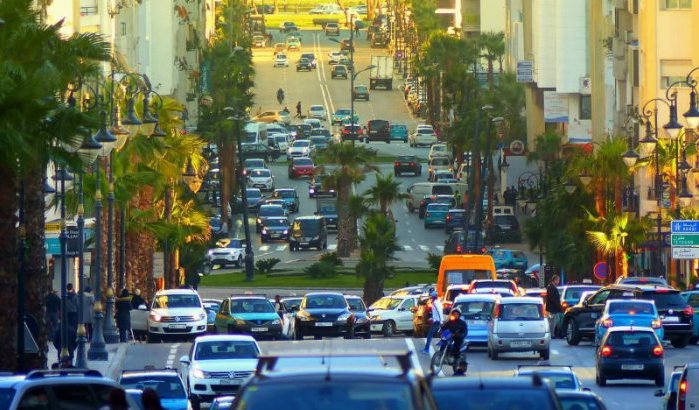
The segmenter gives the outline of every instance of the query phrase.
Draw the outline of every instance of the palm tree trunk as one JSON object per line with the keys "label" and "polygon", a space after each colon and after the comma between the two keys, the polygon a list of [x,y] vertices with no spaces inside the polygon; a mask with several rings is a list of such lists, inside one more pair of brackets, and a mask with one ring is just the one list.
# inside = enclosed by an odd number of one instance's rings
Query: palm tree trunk
{"label": "palm tree trunk", "polygon": [[16,327],[18,323],[17,316],[17,273],[18,239],[16,226],[17,220],[16,214],[17,208],[17,190],[15,164],[10,162],[0,163],[0,178],[3,182],[0,186],[0,231],[0,298],[3,302],[0,306],[0,314],[3,319],[0,323],[0,333],[5,338],[0,345],[0,368],[6,370],[16,370]]}
{"label": "palm tree trunk", "polygon": [[338,218],[337,249],[338,256],[343,257],[349,257],[351,253],[355,248],[357,240],[356,241],[357,236],[356,219],[350,217],[349,206],[349,198],[351,194],[351,184],[341,184],[338,188],[337,202]]}
{"label": "palm tree trunk", "polygon": [[221,206],[221,217],[222,221],[230,229],[232,224],[231,223],[230,215],[228,213],[228,205],[233,193],[235,176],[234,169],[235,153],[232,141],[226,141],[219,146],[221,167],[220,178],[221,196],[220,200]]}
{"label": "palm tree trunk", "polygon": [[[372,274],[368,275],[365,280],[363,288],[363,299],[367,306],[371,305],[376,301],[383,297],[384,283],[383,274],[379,274],[373,271]],[[376,269],[379,267],[375,267],[372,269]]]}
{"label": "palm tree trunk", "polygon": [[[125,250],[125,261],[127,281],[133,288],[140,289],[144,298],[150,300],[155,292],[155,287],[153,267],[153,258],[155,247],[155,238],[144,231],[136,231],[127,229],[126,233]],[[134,197],[129,204],[129,209],[146,210],[152,208],[154,188],[145,185]]]}

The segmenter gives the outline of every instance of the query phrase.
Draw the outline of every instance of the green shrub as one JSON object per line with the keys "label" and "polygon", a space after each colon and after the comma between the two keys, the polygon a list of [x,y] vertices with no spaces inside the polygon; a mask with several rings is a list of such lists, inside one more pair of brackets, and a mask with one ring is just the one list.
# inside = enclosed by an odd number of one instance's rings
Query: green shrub
{"label": "green shrub", "polygon": [[319,261],[320,262],[326,262],[331,264],[335,266],[342,266],[343,264],[342,260],[341,259],[337,254],[337,252],[325,252],[320,256]]}
{"label": "green shrub", "polygon": [[256,262],[255,266],[257,271],[262,274],[267,274],[271,273],[274,268],[281,260],[277,258],[267,258],[265,259],[260,259]]}
{"label": "green shrub", "polygon": [[337,275],[336,265],[328,262],[317,262],[304,269],[304,272],[309,275],[313,278],[328,278],[333,277]]}
{"label": "green shrub", "polygon": [[441,263],[442,256],[432,253],[428,253],[426,259],[430,268],[430,270],[436,273],[439,271],[439,267]]}

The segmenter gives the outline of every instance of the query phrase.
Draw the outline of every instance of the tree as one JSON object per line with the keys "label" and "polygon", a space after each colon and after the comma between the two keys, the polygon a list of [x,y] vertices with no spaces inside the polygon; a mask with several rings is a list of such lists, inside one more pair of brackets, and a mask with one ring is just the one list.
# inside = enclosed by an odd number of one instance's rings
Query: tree
{"label": "tree", "polygon": [[360,243],[360,260],[356,267],[357,275],[364,277],[363,298],[368,306],[380,298],[383,294],[385,279],[389,277],[394,273],[393,268],[388,265],[389,261],[394,260],[394,254],[398,249],[395,233],[395,224],[384,214],[374,212],[367,217],[362,229],[363,233]]}
{"label": "tree", "polygon": [[392,220],[394,219],[391,209],[392,204],[405,198],[408,196],[400,191],[401,186],[400,182],[396,181],[391,174],[385,176],[380,173],[375,173],[375,184],[364,193],[367,203],[373,205],[378,205],[379,211],[383,214],[388,216]]}

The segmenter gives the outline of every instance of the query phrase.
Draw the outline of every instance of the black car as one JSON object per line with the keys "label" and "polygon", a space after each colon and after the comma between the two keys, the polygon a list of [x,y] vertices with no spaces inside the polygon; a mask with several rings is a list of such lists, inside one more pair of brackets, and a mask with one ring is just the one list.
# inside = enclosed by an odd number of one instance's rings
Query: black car
{"label": "black car", "polygon": [[435,203],[445,203],[450,205],[450,208],[454,208],[456,204],[455,198],[451,195],[427,195],[423,197],[420,203],[419,210],[418,214],[420,219],[424,219],[425,214],[426,210],[428,204]]}
{"label": "black car", "polygon": [[326,140],[326,142],[331,140],[332,136],[329,130],[324,128],[315,128],[311,130],[310,137],[319,136],[323,136]]}
{"label": "black car", "polygon": [[267,144],[260,144],[254,143],[252,144],[246,144],[242,146],[242,154],[243,160],[247,159],[256,158],[264,160],[265,162],[269,162],[277,159],[280,155],[280,151],[278,147],[272,147]]}
{"label": "black car", "polygon": [[309,249],[313,247],[319,250],[327,249],[327,228],[325,219],[321,216],[302,216],[296,218],[293,223],[289,235],[289,249],[293,252],[305,248]]}
{"label": "black car", "polygon": [[342,39],[340,43],[340,49],[341,51],[345,50],[350,51],[354,51],[353,48],[354,48],[352,43],[354,42],[349,39]]}
{"label": "black car", "polygon": [[354,65],[352,61],[352,60],[347,57],[343,57],[338,61],[338,65],[342,65],[345,66],[348,72],[353,72],[354,70]]}
{"label": "black car", "polygon": [[315,55],[312,53],[302,53],[300,57],[309,60],[310,63],[313,69],[316,69],[317,67],[317,63]]}
{"label": "black car", "polygon": [[291,226],[289,219],[286,217],[268,217],[263,221],[260,233],[261,235],[261,242],[265,243],[274,240],[288,240],[289,233]]}
{"label": "black car", "polygon": [[664,338],[670,340],[673,346],[677,348],[683,348],[688,345],[693,325],[692,319],[693,313],[691,308],[681,296],[678,290],[669,287],[630,285],[610,285],[599,290],[585,301],[567,309],[563,317],[562,328],[566,333],[566,339],[569,345],[577,345],[581,339],[594,339],[595,323],[601,315],[607,301],[611,299],[640,299],[653,300],[663,323],[664,333]]}
{"label": "black car", "polygon": [[379,34],[381,35],[374,35],[371,40],[370,47],[373,48],[386,48],[388,45],[390,41],[390,37],[387,35],[383,35]]}
{"label": "black car", "polygon": [[367,86],[363,85],[355,85],[353,89],[352,90],[352,99],[355,100],[362,100],[369,101],[369,91]]}
{"label": "black car", "polygon": [[[390,144],[390,125],[389,121],[377,119],[367,121],[367,132],[366,137],[369,142],[374,141],[382,141]],[[368,97],[368,90],[367,92],[367,99]]]}
{"label": "black car", "polygon": [[432,393],[437,404],[440,409],[448,409],[456,407],[460,410],[476,410],[485,409],[489,410],[510,409],[563,410],[553,388],[536,374],[531,377],[494,377],[490,378],[474,377],[439,377],[432,379],[431,386]]}
{"label": "black car", "polygon": [[[471,226],[467,231],[462,229],[453,231],[445,242],[443,253],[443,255],[460,254],[470,254],[475,253],[480,254],[484,254],[488,251],[484,246],[484,241],[482,236],[483,232],[481,230],[481,237],[477,245],[475,240],[476,236],[476,231],[474,226]],[[478,245],[479,247],[475,252],[473,248]]]}
{"label": "black car", "polygon": [[348,71],[346,66],[342,65],[333,65],[331,69],[331,79],[339,78],[348,79]]}
{"label": "black car", "polygon": [[465,228],[466,224],[466,211],[463,209],[450,209],[447,214],[445,221],[445,233],[448,234],[457,229],[461,229]]}
{"label": "black car", "polygon": [[304,58],[300,58],[296,65],[296,70],[297,72],[302,71],[312,71],[313,68],[311,63],[309,59]]}
{"label": "black car", "polygon": [[557,390],[556,394],[564,409],[573,409],[602,410],[607,410],[606,406],[600,397],[593,392],[589,391],[561,390]]}
{"label": "black car", "polygon": [[611,327],[602,339],[596,354],[596,383],[600,386],[605,386],[608,380],[619,379],[649,379],[654,381],[656,386],[663,387],[665,382],[664,371],[664,349],[654,330],[649,328],[626,326]]}
{"label": "black car", "polygon": [[305,137],[303,129],[301,129],[300,124],[291,124],[286,127],[292,137],[293,140],[298,139],[305,139]]}
{"label": "black car", "polygon": [[349,306],[350,310],[354,316],[353,327],[351,337],[360,336],[366,339],[371,338],[371,327],[370,318],[367,311],[367,307],[361,297],[357,296],[346,295],[345,297]]}
{"label": "black car", "polygon": [[[262,194],[260,188],[246,188],[246,192],[248,208],[249,212],[257,213],[260,206],[263,202],[265,198]],[[238,213],[242,212],[242,199],[239,195],[235,195],[233,200],[234,206],[233,213]]]}
{"label": "black car", "polygon": [[418,158],[414,155],[400,155],[394,162],[394,175],[399,176],[406,172],[414,174],[416,176],[420,176],[422,168],[421,164]]}
{"label": "black car", "polygon": [[299,31],[298,26],[293,22],[284,22],[282,27],[280,27],[280,32],[284,33],[287,32],[295,32]]}
{"label": "black car", "polygon": [[345,297],[342,293],[326,292],[318,292],[316,293],[309,293],[305,295],[297,312],[296,313],[294,327],[294,339],[301,340],[306,336],[314,336],[317,340],[324,336],[343,336],[347,338],[352,337],[355,318]]}
{"label": "black car", "polygon": [[522,239],[521,231],[519,223],[517,219],[514,215],[494,215],[493,223],[491,227],[490,233],[492,241],[496,243],[520,243]]}
{"label": "black car", "polygon": [[309,198],[324,197],[337,197],[337,192],[333,189],[327,187],[327,184],[324,184],[323,181],[328,175],[315,175],[309,183],[309,191],[308,189]]}
{"label": "black car", "polygon": [[275,205],[261,204],[258,210],[258,214],[256,220],[256,233],[260,233],[268,218],[277,217],[287,217],[287,212],[282,205]]}

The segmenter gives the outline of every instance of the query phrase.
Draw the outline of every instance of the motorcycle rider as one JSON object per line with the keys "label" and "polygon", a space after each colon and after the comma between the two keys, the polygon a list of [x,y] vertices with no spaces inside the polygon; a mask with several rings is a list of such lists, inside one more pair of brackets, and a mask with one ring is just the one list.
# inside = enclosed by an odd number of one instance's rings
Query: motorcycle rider
{"label": "motorcycle rider", "polygon": [[460,350],[468,331],[467,323],[461,319],[461,312],[457,307],[451,310],[448,319],[442,328],[442,331],[447,330],[451,332],[453,343],[451,354],[457,360],[461,360],[460,355]]}

